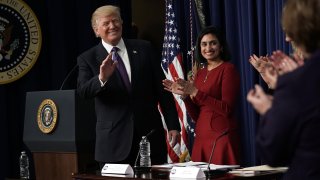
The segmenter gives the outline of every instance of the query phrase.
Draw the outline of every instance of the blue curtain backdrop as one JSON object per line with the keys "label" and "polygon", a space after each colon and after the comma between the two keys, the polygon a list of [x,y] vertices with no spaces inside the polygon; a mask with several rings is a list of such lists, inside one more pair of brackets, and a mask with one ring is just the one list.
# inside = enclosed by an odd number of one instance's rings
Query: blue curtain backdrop
{"label": "blue curtain backdrop", "polygon": [[[112,4],[120,6],[124,24],[124,37],[130,37],[131,25],[131,1],[123,0],[67,0],[44,1],[24,0],[33,9],[41,24],[43,39],[41,53],[34,67],[22,78],[12,83],[0,85],[0,126],[2,150],[1,157],[1,177],[17,177],[19,169],[18,158],[21,150],[26,148],[22,142],[25,101],[26,92],[31,91],[54,90],[59,89],[66,75],[76,65],[76,57],[79,53],[92,46],[97,42],[91,29],[90,21],[91,13],[99,6],[106,4]],[[247,92],[256,83],[260,83],[266,87],[255,70],[249,64],[248,59],[251,54],[263,55],[270,54],[277,49],[287,52],[291,51],[289,44],[285,42],[285,37],[281,29],[280,22],[281,12],[284,0],[203,0],[203,13],[205,17],[205,25],[212,25],[220,27],[225,32],[232,56],[231,61],[237,66],[241,76],[241,96],[239,102],[238,116],[241,123],[243,166],[259,165],[261,163],[255,150],[254,138],[259,117],[247,102],[246,97]],[[191,63],[188,53],[193,46],[189,38],[193,37],[194,42],[200,27],[197,17],[193,9],[190,17],[190,9],[195,7],[194,0],[175,0],[174,4],[179,22],[178,24],[183,52],[185,69],[190,71]],[[162,34],[164,30],[154,29],[149,30]],[[193,27],[191,33],[189,26]]]}
{"label": "blue curtain backdrop", "polygon": [[232,62],[237,66],[241,76],[241,91],[239,117],[241,124],[242,133],[241,133],[243,153],[243,164],[248,166],[260,164],[259,157],[256,153],[255,148],[255,136],[257,124],[259,121],[259,117],[252,108],[246,101],[246,93],[252,88],[254,84],[258,83],[262,84],[266,88],[265,84],[262,80],[259,75],[252,67],[248,61],[250,55],[252,54],[263,55],[270,54],[275,50],[279,49],[289,53],[289,44],[285,40],[285,35],[281,28],[281,13],[283,5],[283,0],[265,0],[229,1],[209,0],[209,7],[216,9],[210,11],[210,24],[221,27],[225,30],[227,42],[229,42],[230,49],[232,56]]}

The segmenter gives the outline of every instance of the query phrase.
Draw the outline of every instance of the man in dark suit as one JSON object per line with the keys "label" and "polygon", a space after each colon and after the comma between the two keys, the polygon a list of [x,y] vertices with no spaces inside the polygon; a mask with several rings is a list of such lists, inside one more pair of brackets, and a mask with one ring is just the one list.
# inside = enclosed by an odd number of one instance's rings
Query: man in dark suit
{"label": "man in dark suit", "polygon": [[[81,54],[78,58],[79,71],[78,84],[78,92],[82,97],[95,99],[95,106],[97,119],[96,126],[96,137],[95,158],[100,164],[100,168],[105,163],[129,163],[134,166],[139,147],[139,142],[142,136],[148,134],[151,130],[155,130],[153,134],[148,137],[151,144],[151,156],[152,164],[160,164],[166,162],[167,155],[165,133],[158,107],[159,102],[168,130],[168,139],[174,146],[180,138],[180,126],[172,94],[165,91],[162,86],[162,79],[166,79],[165,78],[160,65],[160,60],[156,59],[150,43],[142,40],[128,40],[122,39],[122,21],[119,8],[114,6],[102,6],[93,13],[91,21],[93,29],[97,37],[101,37],[101,42],[97,45]],[[113,59],[115,56],[117,60]]]}

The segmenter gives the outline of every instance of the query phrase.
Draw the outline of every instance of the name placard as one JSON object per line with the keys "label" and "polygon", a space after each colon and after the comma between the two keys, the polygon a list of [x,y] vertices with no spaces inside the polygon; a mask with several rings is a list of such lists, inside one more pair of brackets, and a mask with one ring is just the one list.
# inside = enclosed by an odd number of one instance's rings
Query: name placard
{"label": "name placard", "polygon": [[102,174],[134,174],[132,167],[128,164],[107,164],[109,163],[105,164],[101,171]]}
{"label": "name placard", "polygon": [[204,173],[200,168],[196,167],[173,167],[170,172],[170,179],[173,178],[184,179],[184,178],[188,179],[192,178],[193,179],[199,179],[205,178],[205,174]]}

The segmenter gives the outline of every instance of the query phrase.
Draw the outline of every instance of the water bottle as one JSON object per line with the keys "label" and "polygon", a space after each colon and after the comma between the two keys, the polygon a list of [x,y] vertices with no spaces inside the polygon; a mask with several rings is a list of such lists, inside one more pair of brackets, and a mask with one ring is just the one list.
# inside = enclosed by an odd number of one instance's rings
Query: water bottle
{"label": "water bottle", "polygon": [[29,160],[27,155],[25,151],[22,151],[20,157],[20,178],[23,179],[29,179]]}
{"label": "water bottle", "polygon": [[140,166],[143,167],[151,167],[151,162],[150,153],[151,155],[150,147],[150,143],[147,138],[146,136],[143,136],[140,142]]}

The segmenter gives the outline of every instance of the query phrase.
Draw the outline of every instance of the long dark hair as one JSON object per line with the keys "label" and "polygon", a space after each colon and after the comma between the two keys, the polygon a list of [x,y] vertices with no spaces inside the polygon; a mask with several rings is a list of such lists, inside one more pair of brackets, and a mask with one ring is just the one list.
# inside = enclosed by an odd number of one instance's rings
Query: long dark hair
{"label": "long dark hair", "polygon": [[201,44],[201,39],[202,39],[204,35],[210,34],[215,35],[219,42],[223,50],[220,52],[220,56],[223,61],[229,61],[230,59],[230,55],[226,40],[222,32],[217,28],[213,26],[209,26],[209,27],[204,28],[200,33],[197,38],[197,40],[195,52],[195,60],[199,66],[200,63],[207,63],[207,60],[202,56],[201,51],[200,42]]}

